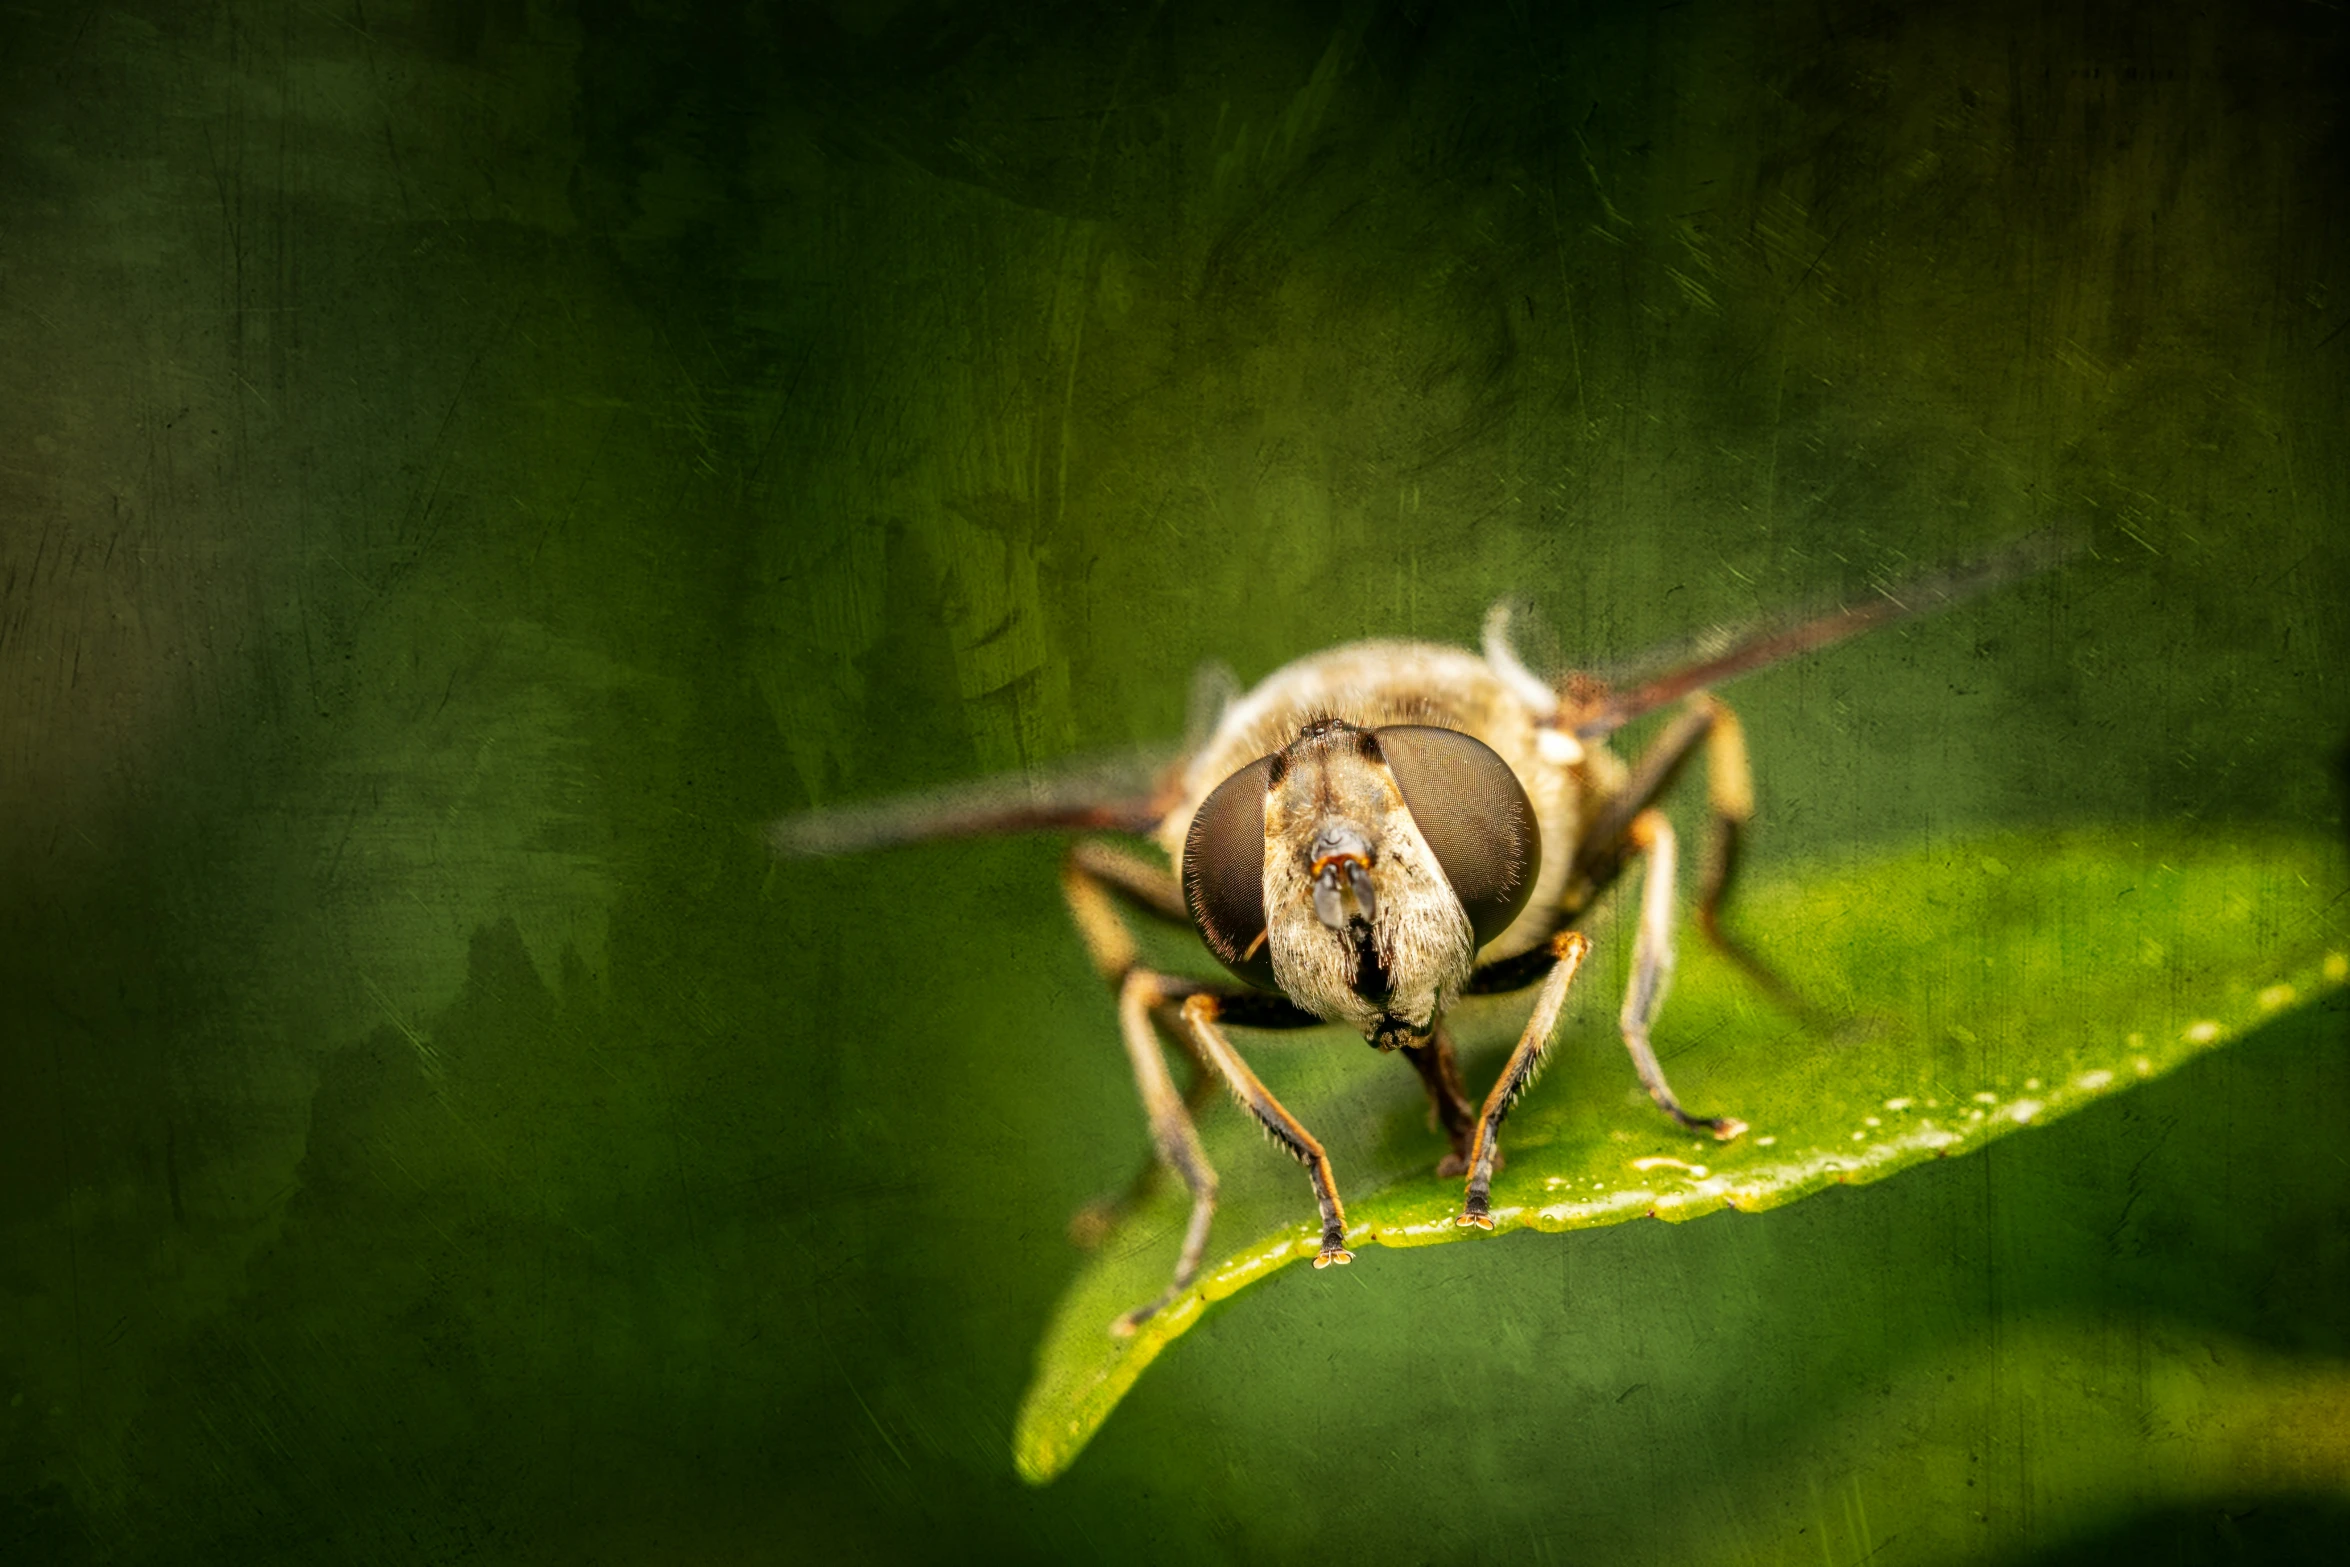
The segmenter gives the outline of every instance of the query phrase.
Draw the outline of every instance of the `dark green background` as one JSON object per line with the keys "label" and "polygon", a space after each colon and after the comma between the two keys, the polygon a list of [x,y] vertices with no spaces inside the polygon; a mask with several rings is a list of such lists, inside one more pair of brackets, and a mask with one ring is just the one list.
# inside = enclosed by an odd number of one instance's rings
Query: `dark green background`
{"label": "dark green background", "polygon": [[[1556,658],[1593,664],[1796,601],[1855,594],[2050,521],[2086,524],[2095,558],[1994,602],[1745,682],[1770,869],[1981,827],[2150,817],[2334,825],[2350,649],[2349,22],[2323,5],[901,5],[148,2],[17,5],[0,18],[0,1558],[12,1562],[943,1560],[1925,1560],[2280,1550],[2342,1522],[2343,1500],[2226,1463],[2172,1486],[2166,1375],[2253,1359],[2340,1395],[2350,1271],[2342,1017],[2309,1015],[2115,1103],[1976,1157],[1770,1215],[1368,1256],[1342,1275],[1287,1274],[1185,1339],[1055,1488],[1020,1488],[1007,1449],[1030,1352],[1073,1261],[1061,1225],[1145,1146],[1106,1000],[1064,926],[1043,841],[772,866],[755,833],[769,815],[1174,735],[1200,659],[1246,676],[1365,632],[1464,639],[1505,591],[1540,607]],[[1266,1060],[1275,1087],[1318,1071],[1313,1049]]]}

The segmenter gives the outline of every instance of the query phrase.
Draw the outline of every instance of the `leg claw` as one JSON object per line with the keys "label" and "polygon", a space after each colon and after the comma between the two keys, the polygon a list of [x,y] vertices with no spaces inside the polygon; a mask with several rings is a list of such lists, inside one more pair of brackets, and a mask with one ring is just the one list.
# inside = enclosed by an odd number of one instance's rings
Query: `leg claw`
{"label": "leg claw", "polygon": [[1495,1227],[1490,1215],[1482,1211],[1465,1212],[1456,1219],[1456,1227],[1467,1228],[1475,1228],[1490,1231]]}
{"label": "leg claw", "polygon": [[1354,1254],[1342,1247],[1326,1246],[1315,1259],[1314,1266],[1318,1271],[1334,1264],[1343,1265],[1351,1263]]}

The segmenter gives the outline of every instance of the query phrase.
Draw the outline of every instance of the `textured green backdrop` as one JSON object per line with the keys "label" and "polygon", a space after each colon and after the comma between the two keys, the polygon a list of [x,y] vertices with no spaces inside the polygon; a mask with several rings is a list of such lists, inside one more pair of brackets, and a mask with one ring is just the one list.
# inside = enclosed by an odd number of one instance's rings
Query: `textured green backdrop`
{"label": "textured green backdrop", "polygon": [[[28,2],[0,14],[0,1560],[165,1562],[878,1560],[1921,1561],[2284,1551],[2350,1515],[2227,1435],[2333,1419],[2350,1341],[2350,1082],[2341,1012],[2308,1015],[2043,1134],[1779,1214],[1371,1255],[1341,1275],[1292,1271],[1185,1339],[1054,1488],[1014,1480],[1008,1434],[1035,1342],[1073,1262],[1061,1226],[1145,1146],[1106,999],[1064,926],[1043,841],[772,866],[755,831],[772,814],[1171,736],[1202,658],[1242,673],[1366,632],[1463,639],[1504,591],[1540,607],[1560,660],[1600,661],[1796,600],[1854,593],[2053,520],[2085,521],[2097,553],[2060,580],[1742,684],[1761,783],[1765,869],[1985,827],[2140,819],[2336,825],[2350,635],[2350,23],[2321,5],[959,5],[487,0]],[[1314,1075],[1313,1048],[1266,1059],[1275,1087]]]}

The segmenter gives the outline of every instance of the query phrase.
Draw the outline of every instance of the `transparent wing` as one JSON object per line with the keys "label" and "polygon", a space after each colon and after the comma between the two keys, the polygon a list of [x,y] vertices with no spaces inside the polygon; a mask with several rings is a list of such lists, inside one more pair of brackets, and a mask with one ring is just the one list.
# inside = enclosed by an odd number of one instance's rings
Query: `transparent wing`
{"label": "transparent wing", "polygon": [[1168,793],[1180,754],[1170,748],[1079,759],[1048,773],[1005,775],[931,790],[787,816],[770,823],[766,835],[772,850],[785,857],[833,856],[931,840],[1055,829],[1094,829],[1146,834],[1173,803]]}
{"label": "transparent wing", "polygon": [[2088,539],[2078,531],[2048,530],[2021,538],[1970,562],[1878,590],[1876,598],[1854,605],[1815,606],[1633,660],[1608,680],[1578,674],[1567,681],[1567,703],[1580,739],[1601,739],[1634,719],[1711,686],[1808,653],[1883,626],[1928,615],[2047,570],[2085,552]]}

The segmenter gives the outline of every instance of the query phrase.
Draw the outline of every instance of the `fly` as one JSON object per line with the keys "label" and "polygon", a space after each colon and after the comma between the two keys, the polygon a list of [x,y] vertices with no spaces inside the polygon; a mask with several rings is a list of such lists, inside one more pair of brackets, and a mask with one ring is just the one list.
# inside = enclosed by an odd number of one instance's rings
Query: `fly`
{"label": "fly", "polygon": [[[1352,1261],[1336,1177],[1322,1143],[1268,1091],[1232,1043],[1229,1027],[1281,1030],[1340,1023],[1415,1068],[1449,1145],[1437,1173],[1465,1179],[1459,1226],[1487,1228],[1504,1118],[1538,1071],[1591,942],[1576,926],[1603,893],[1637,866],[1640,908],[1618,1028],[1639,1080],[1664,1116],[1724,1142],[1747,1129],[1734,1115],[1692,1113],[1671,1088],[1650,1039],[1673,970],[1679,841],[1658,803],[1692,759],[1704,760],[1711,829],[1696,911],[1701,933],[1759,981],[1785,995],[1769,971],[1720,926],[1754,803],[1742,725],[1712,686],[2021,577],[2071,552],[2047,535],[1858,607],[1771,622],[1621,690],[1579,674],[1541,679],[1512,650],[1506,603],[1486,616],[1480,652],[1396,639],[1351,643],[1291,662],[1213,714],[1195,743],[1150,779],[1076,775],[1038,787],[1019,779],[783,819],[770,832],[778,853],[828,855],[926,839],[1040,829],[1106,829],[1150,840],[1167,863],[1092,837],[1072,842],[1061,864],[1061,888],[1091,960],[1109,986],[1158,1157],[1123,1198],[1081,1212],[1073,1231],[1097,1236],[1167,1168],[1188,1188],[1191,1212],[1171,1284],[1112,1324],[1125,1335],[1191,1285],[1204,1257],[1218,1186],[1192,1117],[1219,1082],[1306,1169],[1320,1213],[1319,1268]],[[1504,1069],[1480,1103],[1468,1099],[1444,1020],[1461,996],[1532,991],[1535,1004]],[[1188,923],[1231,977],[1209,982],[1144,966],[1128,917]],[[1627,722],[1670,706],[1679,714],[1637,760],[1619,760],[1606,743]],[[1189,1092],[1177,1090],[1161,1039],[1171,1037],[1195,1067]]]}

